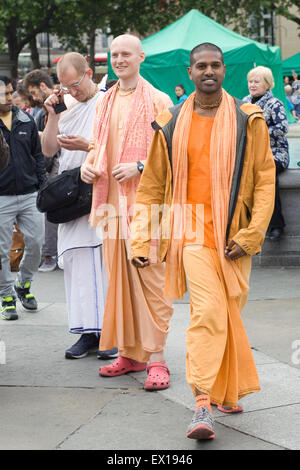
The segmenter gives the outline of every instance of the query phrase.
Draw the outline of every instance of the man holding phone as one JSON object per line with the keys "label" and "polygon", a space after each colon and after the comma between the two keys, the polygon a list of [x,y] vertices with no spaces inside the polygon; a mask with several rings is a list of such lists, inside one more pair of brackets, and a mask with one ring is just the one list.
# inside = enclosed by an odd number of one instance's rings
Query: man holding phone
{"label": "man holding phone", "polygon": [[[50,76],[46,71],[36,69],[25,75],[23,82],[24,89],[31,95],[34,100],[42,105],[47,98],[52,94],[53,94],[54,86]],[[42,250],[42,263],[39,268],[39,272],[50,272],[55,270],[57,266],[57,235],[58,225],[50,222],[49,222],[45,216],[45,239]],[[58,172],[60,150],[50,158],[45,158],[45,164],[48,178],[51,178],[56,176]],[[44,130],[48,115],[44,107],[41,108],[34,117],[40,136],[41,137]]]}
{"label": "man holding phone", "polygon": [[[90,352],[98,350],[99,336],[101,332],[107,281],[102,255],[102,241],[97,230],[90,228],[87,215],[59,225],[58,232],[58,250],[59,264],[63,265],[69,320],[69,332],[81,335],[79,340],[65,352],[65,357],[69,359],[76,359],[84,357]],[[44,104],[48,112],[48,120],[42,136],[42,149],[45,156],[50,157],[61,149],[59,173],[81,166],[85,159],[87,154],[92,133],[92,125],[96,102],[100,94],[97,86],[92,79],[92,71],[88,66],[86,59],[81,54],[73,52],[64,55],[60,60],[57,67],[57,73],[60,83],[60,90],[55,90],[47,99]],[[70,96],[75,99],[72,106],[67,109],[64,105],[64,95]],[[98,351],[98,358],[105,358],[118,351],[112,350],[107,352]]]}

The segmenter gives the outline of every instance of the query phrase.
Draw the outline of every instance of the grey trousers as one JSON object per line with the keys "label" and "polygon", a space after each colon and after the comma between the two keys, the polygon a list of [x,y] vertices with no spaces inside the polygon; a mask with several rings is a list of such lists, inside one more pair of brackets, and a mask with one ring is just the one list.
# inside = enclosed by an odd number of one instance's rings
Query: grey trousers
{"label": "grey trousers", "polygon": [[[42,249],[42,253],[43,257],[49,256],[53,257],[57,257],[57,240],[58,224],[54,224],[48,221],[45,214],[45,239],[44,244]],[[55,157],[54,161],[53,166],[48,176],[50,178],[57,176],[59,167],[59,159]]]}
{"label": "grey trousers", "polygon": [[13,224],[16,222],[24,236],[24,253],[17,276],[17,280],[23,285],[27,282],[32,281],[34,273],[37,271],[41,257],[41,248],[44,241],[44,215],[37,210],[36,205],[37,192],[33,193],[24,195],[0,196],[0,256],[1,260],[0,279],[0,297],[12,296],[15,297],[14,287],[14,275],[10,269],[10,252],[12,240]]}
{"label": "grey trousers", "polygon": [[50,222],[46,219],[46,214],[45,216],[45,242],[42,248],[42,253],[43,257],[49,256],[53,257],[57,257],[57,240],[58,224],[54,224]]}

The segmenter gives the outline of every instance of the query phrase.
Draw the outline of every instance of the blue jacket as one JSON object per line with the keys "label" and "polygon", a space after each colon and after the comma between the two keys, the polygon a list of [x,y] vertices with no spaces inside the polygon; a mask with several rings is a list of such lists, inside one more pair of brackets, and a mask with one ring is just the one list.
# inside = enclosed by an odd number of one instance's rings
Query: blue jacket
{"label": "blue jacket", "polygon": [[[288,123],[285,110],[282,102],[273,96],[272,92],[269,89],[255,104],[261,107],[264,113],[265,119],[268,129],[270,137],[270,144],[274,158],[277,161],[285,168],[287,168],[289,164],[289,154],[288,143],[286,135],[288,131]],[[252,102],[252,95],[248,95],[242,100],[245,102]]]}
{"label": "blue jacket", "polygon": [[0,128],[10,149],[10,159],[7,168],[0,173],[0,195],[17,195],[28,194],[37,191],[40,186],[46,178],[44,158],[41,149],[40,139],[38,133],[36,125],[32,117],[14,105],[12,111],[12,126],[10,132],[0,117]]}

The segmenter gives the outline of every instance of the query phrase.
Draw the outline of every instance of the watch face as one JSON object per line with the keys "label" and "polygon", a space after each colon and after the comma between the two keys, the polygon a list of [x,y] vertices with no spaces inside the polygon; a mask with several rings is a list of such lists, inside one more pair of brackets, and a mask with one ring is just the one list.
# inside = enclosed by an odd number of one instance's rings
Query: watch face
{"label": "watch face", "polygon": [[140,162],[138,162],[137,165],[137,167],[140,173],[142,173],[143,169],[144,169],[144,165]]}

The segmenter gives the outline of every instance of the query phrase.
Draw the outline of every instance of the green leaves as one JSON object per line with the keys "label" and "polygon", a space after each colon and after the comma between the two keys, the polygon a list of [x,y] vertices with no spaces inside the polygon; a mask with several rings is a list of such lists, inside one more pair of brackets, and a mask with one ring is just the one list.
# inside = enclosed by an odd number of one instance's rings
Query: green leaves
{"label": "green leaves", "polygon": [[[237,2],[225,0],[81,0],[0,0],[0,49],[6,42],[8,46],[11,59],[16,62],[18,55],[24,46],[30,42],[38,33],[43,32],[55,33],[66,47],[85,53],[93,50],[94,32],[99,29],[108,34],[117,35],[127,32],[135,32],[144,37],[157,31],[168,25],[193,8],[226,26],[231,26],[241,34],[252,34],[253,25],[258,24],[265,11],[272,11],[277,15],[282,15],[300,25],[300,0],[239,0],[237,9]],[[84,44],[84,36],[88,41],[88,47]],[[251,22],[249,18],[257,20]]]}

